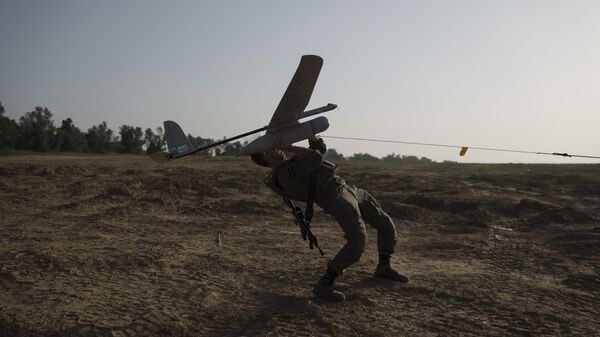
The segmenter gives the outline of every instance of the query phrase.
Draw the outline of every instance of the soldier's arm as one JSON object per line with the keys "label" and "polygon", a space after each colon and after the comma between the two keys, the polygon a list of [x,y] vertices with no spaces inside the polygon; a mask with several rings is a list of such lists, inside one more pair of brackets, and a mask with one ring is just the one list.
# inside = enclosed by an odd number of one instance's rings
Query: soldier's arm
{"label": "soldier's arm", "polygon": [[281,140],[277,141],[273,144],[273,149],[289,152],[293,153],[301,157],[312,156],[310,155],[314,153],[315,152],[311,150],[306,148],[294,146],[288,143]]}
{"label": "soldier's arm", "polygon": [[323,160],[323,156],[319,152],[309,149],[301,147],[294,146],[288,143],[281,141],[279,141],[274,144],[274,148],[277,149],[293,153],[303,158],[301,165],[298,165],[296,174],[300,177],[304,176],[312,172],[316,169],[322,164]]}

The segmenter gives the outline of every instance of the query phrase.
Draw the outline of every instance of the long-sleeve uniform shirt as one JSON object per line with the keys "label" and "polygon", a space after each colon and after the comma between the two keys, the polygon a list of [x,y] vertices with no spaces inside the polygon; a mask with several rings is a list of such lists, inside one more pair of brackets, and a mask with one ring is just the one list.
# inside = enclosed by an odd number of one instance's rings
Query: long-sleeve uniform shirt
{"label": "long-sleeve uniform shirt", "polygon": [[327,208],[327,201],[334,198],[340,191],[345,183],[342,177],[336,174],[337,168],[333,163],[323,160],[323,156],[317,151],[311,151],[304,156],[294,155],[290,159],[286,160],[272,170],[271,174],[266,177],[265,182],[273,191],[282,196],[295,200],[305,202],[309,199],[309,192],[310,180],[316,178],[314,201],[320,206],[325,209]]}

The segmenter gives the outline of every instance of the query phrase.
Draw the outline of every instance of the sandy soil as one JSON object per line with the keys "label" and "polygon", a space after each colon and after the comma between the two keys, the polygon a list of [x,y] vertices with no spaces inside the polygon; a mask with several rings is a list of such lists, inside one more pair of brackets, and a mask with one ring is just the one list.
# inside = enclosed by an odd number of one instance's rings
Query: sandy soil
{"label": "sandy soil", "polygon": [[349,298],[342,304],[326,304],[312,296],[310,288],[323,271],[328,257],[339,249],[344,242],[337,224],[320,210],[316,212],[313,228],[327,256],[323,258],[300,239],[286,206],[261,183],[266,170],[251,166],[248,159],[223,158],[215,159],[188,158],[161,166],[141,156],[25,156],[0,157],[0,336],[337,336],[470,335],[477,336],[600,335],[600,165],[446,165],[412,166],[353,163],[341,164],[341,171],[348,181],[372,192],[396,221],[399,239],[394,265],[411,278],[406,286],[370,278],[377,260],[373,229],[365,256],[340,279],[339,286]]}

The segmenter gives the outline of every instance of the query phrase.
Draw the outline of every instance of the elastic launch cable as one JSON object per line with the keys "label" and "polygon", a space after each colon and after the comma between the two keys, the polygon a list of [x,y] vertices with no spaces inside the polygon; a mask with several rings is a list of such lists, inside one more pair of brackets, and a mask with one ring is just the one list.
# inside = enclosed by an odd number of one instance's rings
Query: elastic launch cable
{"label": "elastic launch cable", "polygon": [[461,148],[461,156],[466,153],[466,149],[470,149],[501,152],[522,153],[531,154],[546,155],[568,157],[589,158],[596,159],[600,159],[600,156],[581,155],[564,153],[551,152],[541,152],[520,150],[508,149],[491,148],[481,147],[475,147],[452,145],[445,144],[425,143],[415,142],[401,141],[387,140],[364,138],[348,137],[334,136],[330,136],[320,135],[324,138],[340,139],[351,140],[366,141],[386,143],[394,143],[414,145],[429,146],[437,147],[456,148]]}

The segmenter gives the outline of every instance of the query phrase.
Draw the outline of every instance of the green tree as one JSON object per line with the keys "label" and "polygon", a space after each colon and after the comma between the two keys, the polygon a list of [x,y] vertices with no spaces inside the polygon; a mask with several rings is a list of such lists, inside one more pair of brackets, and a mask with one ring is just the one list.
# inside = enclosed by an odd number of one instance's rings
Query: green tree
{"label": "green tree", "polygon": [[[209,138],[196,137],[191,135],[192,134],[188,134],[187,136],[190,141],[191,144],[196,148],[204,146],[209,145],[215,142],[213,139]],[[196,154],[201,155],[215,155],[215,148],[204,151],[199,152]]]}
{"label": "green tree", "polygon": [[142,148],[145,142],[143,138],[144,134],[141,128],[127,125],[122,125],[119,132],[120,136],[120,141],[119,152],[124,153],[129,153],[140,154],[144,152]]}
{"label": "green tree", "polygon": [[238,155],[241,151],[244,146],[241,142],[237,141],[235,141],[235,142],[227,144],[225,150],[228,155]]}
{"label": "green tree", "polygon": [[230,156],[236,155],[240,152],[243,146],[239,141],[234,141],[236,142],[230,142],[219,146],[219,151],[220,149],[219,155],[232,155]]}
{"label": "green tree", "polygon": [[146,153],[149,154],[163,150],[166,142],[162,127],[156,127],[156,135],[149,127],[145,131],[144,138],[146,146]]}
{"label": "green tree", "polygon": [[108,128],[107,124],[104,120],[101,124],[92,126],[92,128],[89,128],[87,132],[84,136],[88,150],[94,152],[99,153],[103,153],[107,152],[114,151],[116,147],[116,141],[112,130]]}
{"label": "green tree", "polygon": [[328,148],[324,155],[324,157],[325,159],[330,160],[343,160],[345,159],[344,155],[338,152],[337,151],[337,150],[333,148]]}
{"label": "green tree", "polygon": [[400,154],[391,153],[382,158],[382,160],[390,162],[414,163],[430,163],[433,161],[432,160],[426,157],[422,157],[420,158],[416,156],[398,155]]}
{"label": "green tree", "polygon": [[12,119],[8,117],[4,116],[5,108],[0,101],[0,148],[14,148],[17,140],[18,130],[18,124]]}
{"label": "green tree", "polygon": [[54,140],[54,127],[51,113],[46,106],[43,108],[38,106],[35,110],[27,113],[19,119],[19,135],[17,141],[16,148],[37,151],[49,151]]}
{"label": "green tree", "polygon": [[80,129],[74,126],[73,122],[71,118],[66,118],[68,119],[62,121],[61,127],[56,130],[55,149],[59,151],[68,151],[81,152],[85,150],[86,146],[86,141],[83,134]]}
{"label": "green tree", "polygon": [[354,154],[347,159],[351,160],[380,160],[380,159],[368,153],[356,153]]}

